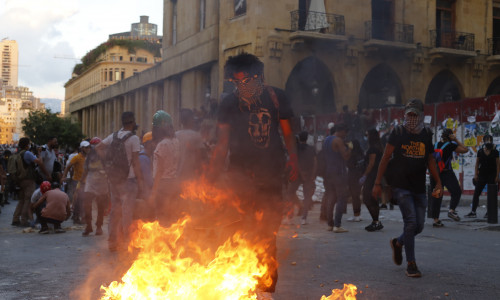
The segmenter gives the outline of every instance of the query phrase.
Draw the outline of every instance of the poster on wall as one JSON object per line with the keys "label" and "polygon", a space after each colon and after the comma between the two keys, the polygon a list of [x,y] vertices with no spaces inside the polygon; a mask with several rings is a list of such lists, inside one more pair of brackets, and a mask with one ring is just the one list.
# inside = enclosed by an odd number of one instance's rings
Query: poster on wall
{"label": "poster on wall", "polygon": [[464,127],[464,145],[468,147],[474,147],[477,145],[476,132],[476,123],[471,123],[469,124],[465,124]]}
{"label": "poster on wall", "polygon": [[474,186],[472,182],[473,176],[474,178],[475,167],[476,157],[468,156],[464,157],[463,158],[463,189],[465,190],[469,190],[473,191],[475,187]]}

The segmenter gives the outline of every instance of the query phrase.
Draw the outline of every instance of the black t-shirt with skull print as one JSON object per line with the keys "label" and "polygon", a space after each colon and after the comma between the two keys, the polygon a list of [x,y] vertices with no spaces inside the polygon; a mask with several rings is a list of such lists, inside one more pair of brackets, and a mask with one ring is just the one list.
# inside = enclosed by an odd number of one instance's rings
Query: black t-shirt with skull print
{"label": "black t-shirt with skull print", "polygon": [[283,90],[273,87],[278,103],[276,107],[266,86],[257,103],[240,102],[236,94],[230,94],[223,99],[219,108],[218,123],[229,124],[231,129],[229,145],[230,151],[230,169],[242,171],[249,175],[253,176],[255,183],[274,186],[281,184],[285,161],[285,148],[279,130],[279,119],[289,119],[293,116],[293,112]]}

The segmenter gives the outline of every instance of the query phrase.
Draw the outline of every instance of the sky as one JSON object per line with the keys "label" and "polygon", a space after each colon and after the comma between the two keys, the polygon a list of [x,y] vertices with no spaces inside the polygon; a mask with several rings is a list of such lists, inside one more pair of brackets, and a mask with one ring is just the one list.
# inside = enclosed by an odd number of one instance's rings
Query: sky
{"label": "sky", "polygon": [[107,40],[109,34],[130,31],[131,24],[139,22],[140,15],[149,15],[149,22],[158,25],[158,34],[162,35],[163,13],[163,0],[0,0],[0,39],[16,40],[19,48],[19,85],[29,87],[34,93],[34,97],[64,99],[64,83],[70,79],[73,68],[86,53]]}

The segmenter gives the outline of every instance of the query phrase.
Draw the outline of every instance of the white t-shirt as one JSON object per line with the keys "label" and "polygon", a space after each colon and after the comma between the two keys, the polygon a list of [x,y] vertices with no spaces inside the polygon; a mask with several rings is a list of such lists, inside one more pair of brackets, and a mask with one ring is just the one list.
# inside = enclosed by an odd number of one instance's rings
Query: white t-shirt
{"label": "white t-shirt", "polygon": [[[48,174],[52,174],[53,169],[54,165],[54,161],[56,160],[56,155],[55,150],[51,149],[46,145],[44,145],[44,146],[46,150],[42,151],[41,150],[40,156],[42,160],[46,170],[47,170]],[[40,171],[39,173],[43,176],[44,179],[47,179],[44,173]]]}
{"label": "white t-shirt", "polygon": [[[128,178],[135,178],[135,175],[132,163],[131,164],[132,158],[132,154],[136,152],[140,152],[140,146],[141,146],[139,137],[136,135],[132,135],[124,143],[127,155],[128,163],[130,167],[129,169],[129,173]],[[108,146],[111,145],[113,138],[114,133],[112,133],[102,141],[103,144]],[[129,133],[131,132],[129,131],[124,131],[123,128],[118,131],[118,138],[122,138]]]}
{"label": "white t-shirt", "polygon": [[201,152],[204,147],[202,137],[200,133],[196,131],[189,129],[185,129],[183,130],[178,130],[175,134],[179,141],[180,149],[180,155],[179,172],[180,176],[192,176],[194,171],[200,168],[201,160]]}
{"label": "white t-shirt", "polygon": [[35,203],[41,198],[42,194],[40,188],[37,188],[33,193],[31,199],[31,203]]}
{"label": "white t-shirt", "polygon": [[[179,141],[176,137],[172,138],[164,138],[157,146],[154,152],[153,169],[153,178],[156,178],[156,176],[162,176],[159,178],[166,179],[172,179],[177,178],[180,154]],[[161,160],[164,166],[163,174],[157,174],[158,170],[158,161]]]}

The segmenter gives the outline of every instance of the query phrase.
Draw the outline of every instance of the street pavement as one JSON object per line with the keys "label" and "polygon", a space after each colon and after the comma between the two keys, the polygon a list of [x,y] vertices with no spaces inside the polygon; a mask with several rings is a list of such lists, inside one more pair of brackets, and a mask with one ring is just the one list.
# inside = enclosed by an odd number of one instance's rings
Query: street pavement
{"label": "street pavement", "polygon": [[[345,282],[358,286],[358,299],[500,299],[500,225],[488,224],[485,219],[464,219],[457,223],[448,218],[444,207],[441,214],[444,228],[432,228],[432,219],[427,219],[424,231],[416,238],[416,250],[417,264],[423,275],[421,278],[410,278],[405,275],[405,265],[397,266],[393,263],[389,240],[401,233],[403,225],[399,209],[381,211],[381,218],[384,228],[379,232],[368,232],[363,229],[371,222],[366,207],[362,207],[362,222],[347,222],[347,218],[352,216],[352,206],[348,205],[348,211],[343,218],[343,226],[350,231],[346,233],[334,233],[326,230],[328,225],[319,221],[319,203],[315,205],[309,216],[307,225],[300,225],[300,217],[294,217],[292,225],[282,225],[278,235],[279,267],[279,280],[274,299],[304,299],[319,300],[322,295],[330,295],[332,289],[340,289]],[[69,222],[62,223],[67,233],[42,235],[32,230],[10,226],[16,200],[3,207],[0,216],[0,299],[99,299],[99,286],[119,279],[130,262],[130,256],[122,253],[110,253],[107,249],[107,225],[104,236],[81,237],[83,226],[74,226]],[[457,209],[461,217],[470,211],[469,206],[462,206]],[[479,206],[478,216],[483,216],[486,210]]]}

